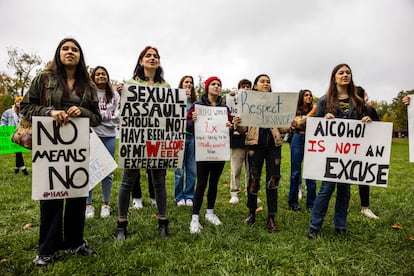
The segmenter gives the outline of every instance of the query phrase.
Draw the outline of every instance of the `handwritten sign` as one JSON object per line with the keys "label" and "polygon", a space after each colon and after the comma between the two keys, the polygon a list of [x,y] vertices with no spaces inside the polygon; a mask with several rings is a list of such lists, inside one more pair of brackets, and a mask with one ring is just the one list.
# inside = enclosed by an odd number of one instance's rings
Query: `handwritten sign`
{"label": "handwritten sign", "polygon": [[363,184],[372,186],[387,187],[388,181],[392,135],[392,123],[384,122],[379,122],[363,123],[359,120],[333,119],[315,118],[310,116],[307,120],[305,143],[304,164],[303,178],[315,179],[333,182],[356,184]]}
{"label": "handwritten sign", "polygon": [[89,172],[89,190],[93,189],[100,182],[117,168],[117,164],[110,153],[102,142],[101,140],[92,128],[90,128],[90,149]]}
{"label": "handwritten sign", "polygon": [[414,162],[414,105],[413,98],[412,96],[408,96],[410,97],[410,105],[407,106],[408,126],[408,130],[409,148],[409,162]]}
{"label": "handwritten sign", "polygon": [[32,117],[33,146],[32,151],[32,166],[33,170],[32,179],[32,198],[36,200],[48,200],[62,198],[71,198],[84,197],[88,196],[89,186],[89,124],[89,118],[72,118],[67,125],[62,126],[58,126],[56,121],[50,117]]}
{"label": "handwritten sign", "polygon": [[16,126],[0,126],[0,154],[14,153],[19,152],[24,152],[31,151],[11,141],[10,138],[16,128]]}
{"label": "handwritten sign", "polygon": [[179,89],[134,85],[125,85],[121,95],[120,124],[118,166],[121,168],[135,169],[140,168],[174,168],[181,167],[184,153],[185,142],[186,110],[186,95],[184,89]]}
{"label": "handwritten sign", "polygon": [[225,123],[228,121],[227,107],[215,107],[199,105],[195,105],[195,110],[197,113],[197,119],[194,124],[195,130],[195,139],[196,161],[225,161],[230,160],[230,147],[229,130]]}
{"label": "handwritten sign", "polygon": [[271,92],[269,93],[263,92],[239,90],[236,94],[236,104],[237,114],[242,118],[241,126],[254,126],[268,128],[285,127],[289,127],[293,119],[295,118],[298,93],[287,93]]}
{"label": "handwritten sign", "polygon": [[240,97],[239,96],[241,91],[245,91],[248,92],[245,90],[239,90],[232,93],[230,93],[226,95],[226,105],[228,106],[232,116],[234,116],[238,114],[239,113],[238,110],[237,105]]}

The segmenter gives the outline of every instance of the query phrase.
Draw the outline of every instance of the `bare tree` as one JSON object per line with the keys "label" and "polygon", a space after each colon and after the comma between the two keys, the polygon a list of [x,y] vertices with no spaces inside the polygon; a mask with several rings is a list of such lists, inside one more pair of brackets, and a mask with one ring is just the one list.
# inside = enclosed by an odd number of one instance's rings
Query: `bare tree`
{"label": "bare tree", "polygon": [[20,93],[23,97],[25,87],[26,89],[30,84],[31,79],[30,74],[34,68],[42,63],[40,56],[34,53],[27,53],[20,49],[13,47],[8,47],[7,50],[9,56],[9,60],[7,66],[8,68],[12,69],[15,76],[16,76],[15,80],[16,86],[15,88],[18,95],[18,90],[20,87],[21,91]]}

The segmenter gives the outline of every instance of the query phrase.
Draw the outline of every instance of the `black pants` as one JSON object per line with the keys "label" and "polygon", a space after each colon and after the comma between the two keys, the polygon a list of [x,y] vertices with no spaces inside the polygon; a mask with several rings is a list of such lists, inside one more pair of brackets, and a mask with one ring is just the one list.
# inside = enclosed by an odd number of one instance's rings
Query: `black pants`
{"label": "black pants", "polygon": [[52,255],[58,251],[64,249],[75,249],[84,243],[83,236],[85,220],[86,197],[74,198],[50,200],[40,200],[40,231],[38,255]]}
{"label": "black pants", "polygon": [[[132,188],[132,198],[142,198],[141,180],[140,169],[134,184]],[[151,173],[147,168],[146,170],[148,181],[148,188],[149,196],[151,199],[155,199],[154,185],[153,184]]]}
{"label": "black pants", "polygon": [[264,146],[259,146],[249,147],[248,151],[249,169],[249,181],[247,189],[248,198],[247,199],[247,206],[250,212],[253,213],[257,210],[257,195],[260,188],[261,173],[265,160],[266,162],[266,192],[268,212],[269,215],[273,215],[277,213],[278,197],[278,187],[280,179],[281,146],[275,147],[273,141],[272,141]]}
{"label": "black pants", "polygon": [[201,161],[197,163],[197,181],[196,188],[193,200],[193,209],[192,214],[199,214],[203,200],[204,194],[208,183],[207,204],[207,209],[214,209],[215,202],[217,197],[218,182],[224,168],[225,162],[223,161]]}
{"label": "black pants", "polygon": [[15,155],[16,159],[15,157],[15,165],[16,163],[15,167],[17,168],[20,168],[24,166],[25,166],[23,157],[22,152],[16,152]]}
{"label": "black pants", "polygon": [[367,185],[359,185],[359,190],[361,205],[361,207],[369,207],[369,195],[370,187]]}

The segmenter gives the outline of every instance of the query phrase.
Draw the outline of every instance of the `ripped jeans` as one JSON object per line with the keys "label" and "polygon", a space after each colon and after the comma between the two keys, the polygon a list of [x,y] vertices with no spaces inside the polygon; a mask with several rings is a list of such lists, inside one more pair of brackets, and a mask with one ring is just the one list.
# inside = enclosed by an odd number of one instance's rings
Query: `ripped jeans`
{"label": "ripped jeans", "polygon": [[269,143],[266,147],[262,145],[249,147],[248,151],[249,171],[249,181],[247,189],[248,197],[247,202],[247,206],[250,212],[253,213],[257,210],[257,195],[260,188],[260,181],[262,169],[266,159],[266,192],[268,212],[269,215],[273,215],[277,213],[278,197],[278,187],[280,179],[281,148],[281,146],[276,147],[273,143]]}

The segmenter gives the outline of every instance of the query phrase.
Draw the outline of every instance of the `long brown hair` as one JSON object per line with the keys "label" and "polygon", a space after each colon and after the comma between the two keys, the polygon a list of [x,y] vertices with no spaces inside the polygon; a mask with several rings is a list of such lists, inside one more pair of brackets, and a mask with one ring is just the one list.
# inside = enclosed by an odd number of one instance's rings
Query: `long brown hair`
{"label": "long brown hair", "polygon": [[179,83],[178,88],[183,88],[183,83],[186,78],[190,78],[192,80],[193,84],[191,91],[190,99],[191,103],[195,102],[197,100],[197,96],[195,90],[194,81],[193,77],[189,75],[186,75],[181,78]]}
{"label": "long brown hair", "polygon": [[78,96],[82,98],[84,93],[86,89],[91,89],[91,84],[89,74],[85,63],[83,51],[79,43],[75,39],[71,38],[64,38],[58,45],[52,62],[49,65],[47,70],[51,72],[55,75],[58,82],[63,91],[63,97],[67,99],[69,98],[70,91],[66,81],[67,77],[66,71],[64,66],[60,59],[60,51],[63,44],[67,42],[73,42],[78,48],[80,53],[80,57],[79,62],[76,67],[75,76],[75,82],[73,88]]}
{"label": "long brown hair", "polygon": [[[308,113],[312,110],[314,103],[313,105],[313,100],[310,104],[306,104],[304,101],[304,99],[306,92],[313,93],[308,89],[303,89],[299,91],[297,106],[296,112],[296,116],[299,116],[304,115]],[[313,96],[312,97],[313,99]]]}
{"label": "long brown hair", "polygon": [[335,104],[338,100],[338,92],[335,79],[335,75],[340,68],[345,66],[350,70],[351,74],[351,78],[350,82],[347,87],[347,93],[354,107],[357,109],[358,113],[363,113],[363,101],[357,94],[357,90],[354,84],[353,80],[352,71],[349,65],[343,63],[335,66],[332,71],[330,79],[330,84],[328,89],[326,93],[327,100],[326,105],[328,112],[335,114],[335,108],[336,110]]}
{"label": "long brown hair", "polygon": [[97,70],[100,69],[104,70],[107,76],[107,80],[108,79],[105,85],[105,91],[106,103],[112,102],[111,101],[114,95],[113,92],[110,80],[109,74],[106,68],[102,66],[96,66],[91,73],[90,77],[91,77],[92,80],[96,85],[95,80],[95,75]]}

